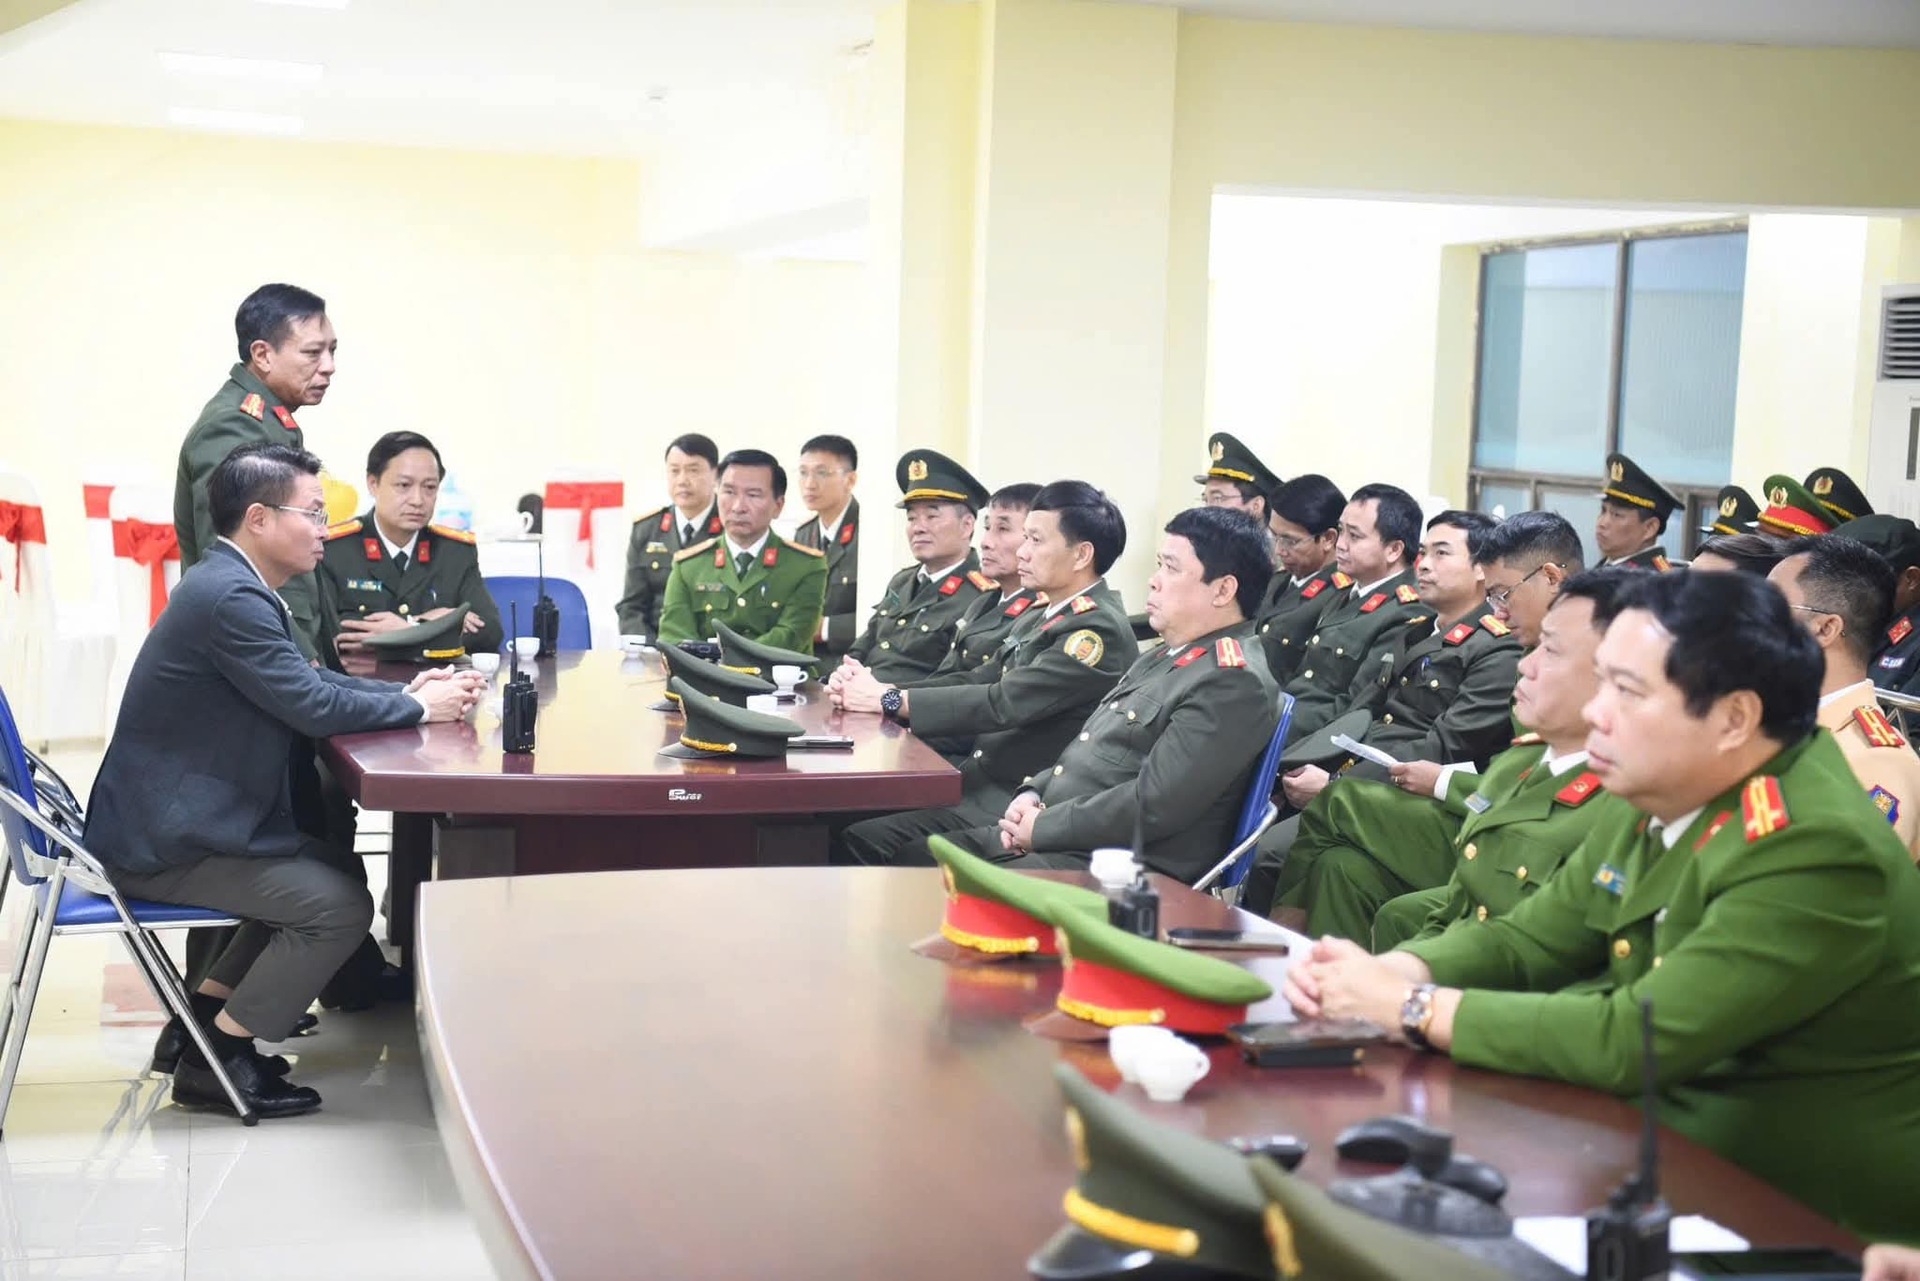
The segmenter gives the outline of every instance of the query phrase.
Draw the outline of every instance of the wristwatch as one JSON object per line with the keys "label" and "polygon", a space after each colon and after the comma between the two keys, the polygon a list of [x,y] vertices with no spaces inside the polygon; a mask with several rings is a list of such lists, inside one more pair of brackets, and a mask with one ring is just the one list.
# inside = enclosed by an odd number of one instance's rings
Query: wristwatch
{"label": "wristwatch", "polygon": [[885,716],[891,719],[897,719],[901,711],[903,703],[903,695],[899,689],[890,687],[883,692],[880,699],[881,710]]}
{"label": "wristwatch", "polygon": [[1401,1029],[1408,1042],[1417,1049],[1430,1050],[1434,1048],[1427,1034],[1434,1015],[1434,998],[1437,986],[1430,982],[1412,986],[1401,1008]]}

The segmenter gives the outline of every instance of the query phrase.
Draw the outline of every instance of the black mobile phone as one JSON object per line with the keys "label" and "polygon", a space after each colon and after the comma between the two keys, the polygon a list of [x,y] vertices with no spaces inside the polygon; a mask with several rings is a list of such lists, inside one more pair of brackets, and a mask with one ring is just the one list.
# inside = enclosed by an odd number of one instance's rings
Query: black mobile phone
{"label": "black mobile phone", "polygon": [[851,737],[837,735],[817,734],[805,734],[788,739],[787,743],[790,748],[809,750],[836,749],[852,749],[855,744]]}
{"label": "black mobile phone", "polygon": [[1675,1276],[1683,1278],[1735,1277],[1768,1278],[1774,1281],[1829,1281],[1839,1278],[1859,1278],[1862,1274],[1862,1262],[1826,1248],[1809,1247],[1805,1248],[1764,1248],[1736,1251],[1675,1252],[1671,1257]]}
{"label": "black mobile phone", "polygon": [[1240,1049],[1245,1058],[1258,1067],[1318,1067],[1355,1065],[1363,1060],[1366,1046],[1386,1041],[1387,1030],[1369,1021],[1354,1019],[1312,1019],[1283,1022],[1238,1024],[1227,1029],[1227,1035]]}
{"label": "black mobile phone", "polygon": [[1189,949],[1246,951],[1285,955],[1290,951],[1283,935],[1272,931],[1257,932],[1197,927],[1173,927],[1166,931],[1167,941],[1175,946]]}

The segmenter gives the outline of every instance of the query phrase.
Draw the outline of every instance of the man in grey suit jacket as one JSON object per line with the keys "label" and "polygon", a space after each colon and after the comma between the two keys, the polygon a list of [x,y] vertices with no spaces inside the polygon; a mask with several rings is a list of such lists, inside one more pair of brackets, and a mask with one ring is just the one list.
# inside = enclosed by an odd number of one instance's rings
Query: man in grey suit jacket
{"label": "man in grey suit jacket", "polygon": [[[240,446],[216,466],[208,484],[216,545],[184,577],[138,655],[90,804],[86,838],[122,891],[139,898],[223,910],[246,920],[191,999],[223,1065],[260,1116],[292,1115],[319,1107],[317,1092],[285,1082],[286,1060],[259,1055],[252,1038],[282,1039],[367,931],[374,910],[365,881],[340,870],[352,854],[304,834],[295,825],[287,764],[295,740],[463,717],[485,686],[475,673],[427,672],[408,686],[345,676],[311,665],[296,644],[290,612],[276,591],[289,577],[312,572],[321,557],[325,514],[317,457],[287,445]],[[174,1070],[173,1099],[181,1105],[232,1108],[200,1052],[188,1045]]]}

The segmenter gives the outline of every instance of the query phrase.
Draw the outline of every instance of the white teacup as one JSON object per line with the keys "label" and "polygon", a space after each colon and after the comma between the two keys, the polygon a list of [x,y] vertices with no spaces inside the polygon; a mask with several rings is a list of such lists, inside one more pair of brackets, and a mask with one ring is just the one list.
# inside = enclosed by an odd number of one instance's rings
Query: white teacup
{"label": "white teacup", "polygon": [[520,636],[514,638],[512,643],[515,653],[522,662],[532,661],[538,657],[540,646],[540,641],[538,637],[530,636]]}
{"label": "white teacup", "polygon": [[1106,848],[1092,851],[1090,861],[1090,872],[1105,890],[1118,890],[1132,884],[1138,870],[1131,851],[1126,849]]}
{"label": "white teacup", "polygon": [[636,654],[647,647],[649,639],[645,634],[622,634],[619,638],[619,646],[626,654]]}
{"label": "white teacup", "polygon": [[480,652],[469,655],[472,669],[491,680],[500,668],[502,659],[498,652]]}
{"label": "white teacup", "polygon": [[1118,1025],[1109,1032],[1108,1041],[1110,1057],[1126,1083],[1139,1084],[1138,1063],[1140,1056],[1156,1045],[1176,1040],[1175,1034],[1162,1026],[1148,1024]]}
{"label": "white teacup", "polygon": [[790,692],[805,680],[805,669],[797,665],[785,664],[777,664],[772,667],[772,680],[784,692]]}
{"label": "white teacup", "polygon": [[1135,1067],[1138,1082],[1150,1099],[1159,1102],[1178,1102],[1210,1070],[1211,1062],[1206,1052],[1192,1043],[1173,1036],[1167,1042],[1151,1042],[1136,1056]]}

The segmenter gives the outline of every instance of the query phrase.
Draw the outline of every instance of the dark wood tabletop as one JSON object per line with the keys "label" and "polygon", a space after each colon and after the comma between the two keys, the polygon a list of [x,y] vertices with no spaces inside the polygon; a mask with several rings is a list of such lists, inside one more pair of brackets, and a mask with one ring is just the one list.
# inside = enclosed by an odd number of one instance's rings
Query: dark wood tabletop
{"label": "dark wood tabletop", "polygon": [[[422,893],[419,1001],[439,1124],[458,1177],[502,1274],[572,1279],[619,1277],[1023,1278],[1025,1259],[1057,1229],[1073,1170],[1050,1066],[1062,1058],[1166,1124],[1216,1137],[1293,1133],[1313,1145],[1300,1174],[1317,1182],[1379,1170],[1337,1160],[1332,1141],[1345,1125],[1378,1114],[1408,1112],[1454,1132],[1458,1150],[1495,1163],[1513,1183],[1505,1204],[1517,1215],[1577,1214],[1601,1204],[1636,1160],[1639,1114],[1633,1104],[1581,1088],[1457,1067],[1448,1059],[1387,1046],[1356,1069],[1257,1071],[1217,1044],[1210,1073],[1181,1104],[1159,1105],[1119,1081],[1102,1044],[1060,1044],[1025,1031],[1021,1017],[1052,1008],[1059,967],[1038,961],[954,968],[908,951],[940,922],[943,886],[935,870],[780,868],[639,872],[432,884]],[[1705,1214],[1759,1244],[1824,1244],[1857,1251],[1848,1234],[1702,1147],[1669,1132],[1663,1136],[1663,1187],[1676,1213]],[[1163,879],[1163,925],[1231,926],[1236,912]],[[1279,988],[1285,958],[1243,959]],[[1282,1018],[1277,997],[1251,1014]]]}
{"label": "dark wood tabletop", "polygon": [[[533,664],[540,697],[535,753],[519,756],[502,751],[498,714],[482,708],[465,721],[333,738],[326,746],[331,766],[348,793],[365,808],[420,813],[603,815],[772,814],[922,808],[956,803],[960,797],[959,773],[907,731],[879,716],[838,714],[817,685],[802,689],[802,702],[779,708],[811,733],[848,735],[855,743],[849,750],[792,751],[775,760],[684,760],[659,755],[660,746],[678,740],[682,718],[649,708],[664,697],[665,669],[657,655],[628,657],[617,651],[566,652]],[[382,664],[378,675],[405,680],[418,668]]]}

